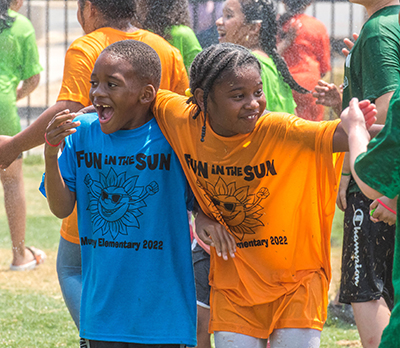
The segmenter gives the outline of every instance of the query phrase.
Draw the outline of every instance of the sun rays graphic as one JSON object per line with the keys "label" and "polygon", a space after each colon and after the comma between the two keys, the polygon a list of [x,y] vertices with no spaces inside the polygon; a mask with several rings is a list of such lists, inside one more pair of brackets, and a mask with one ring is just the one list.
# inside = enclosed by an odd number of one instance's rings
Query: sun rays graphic
{"label": "sun rays graphic", "polygon": [[227,184],[220,176],[215,186],[208,182],[207,181],[205,190],[207,193],[206,197],[210,202],[210,206],[214,206],[221,215],[233,234],[240,240],[243,240],[245,234],[254,234],[254,228],[265,225],[258,219],[262,216],[263,207],[259,203],[270,195],[267,188],[262,188],[255,194],[249,194],[249,186],[244,186],[237,189],[236,186],[236,182],[234,182]]}
{"label": "sun rays graphic", "polygon": [[140,223],[138,217],[142,215],[140,209],[147,206],[144,200],[147,197],[156,194],[159,190],[158,184],[154,181],[145,187],[136,185],[139,176],[132,176],[126,180],[126,171],[118,175],[111,167],[107,175],[99,174],[101,180],[97,181],[93,180],[89,174],[86,175],[84,182],[90,191],[89,197],[89,204],[87,209],[91,211],[91,220],[93,227],[94,233],[101,231],[103,236],[109,233],[115,241],[118,234],[127,235],[129,227],[140,228]]}

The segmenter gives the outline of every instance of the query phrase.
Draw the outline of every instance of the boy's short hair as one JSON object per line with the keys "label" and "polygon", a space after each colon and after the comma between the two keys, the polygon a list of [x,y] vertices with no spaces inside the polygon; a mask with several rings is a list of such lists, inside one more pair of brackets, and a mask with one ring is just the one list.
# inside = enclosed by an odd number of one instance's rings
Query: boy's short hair
{"label": "boy's short hair", "polygon": [[116,58],[124,59],[130,63],[135,73],[144,84],[152,84],[157,91],[159,87],[161,79],[161,64],[160,59],[155,50],[148,45],[142,42],[134,40],[124,40],[113,43],[102,51],[110,54]]}
{"label": "boy's short hair", "polygon": [[136,8],[134,0],[78,0],[80,4],[83,8],[86,2],[86,1],[90,1],[100,12],[106,19],[111,20],[131,19],[134,17]]}

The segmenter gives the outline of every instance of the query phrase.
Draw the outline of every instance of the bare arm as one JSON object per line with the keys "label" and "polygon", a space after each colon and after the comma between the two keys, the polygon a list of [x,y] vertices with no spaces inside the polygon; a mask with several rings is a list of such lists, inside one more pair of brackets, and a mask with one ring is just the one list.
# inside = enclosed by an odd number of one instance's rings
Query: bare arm
{"label": "bare arm", "polygon": [[217,222],[209,218],[200,208],[196,202],[194,211],[196,216],[195,219],[196,228],[196,232],[198,236],[205,244],[215,247],[218,256],[221,257],[222,256],[224,260],[228,260],[228,253],[233,258],[235,257],[236,247],[235,239],[232,235],[228,233],[224,226]]}
{"label": "bare arm", "polygon": [[17,89],[16,95],[17,101],[27,96],[35,90],[38,85],[40,81],[40,74],[37,74],[25,80],[23,80],[22,84]]}
{"label": "bare arm", "polygon": [[76,132],[76,125],[79,125],[79,122],[72,122],[75,115],[66,111],[57,114],[49,124],[46,130],[46,136],[47,140],[45,146],[45,185],[48,204],[53,214],[59,218],[64,218],[68,216],[72,213],[75,204],[76,198],[75,192],[71,192],[63,179],[59,168],[58,159],[59,145],[67,135]]}
{"label": "bare arm", "polygon": [[385,94],[376,99],[374,103],[376,105],[377,113],[376,117],[377,119],[376,123],[379,124],[385,124],[390,101],[394,93],[394,91]]}
{"label": "bare arm", "polygon": [[[341,117],[342,121],[346,118],[348,114],[352,114],[356,111],[353,109],[357,108],[359,112],[358,116],[363,118],[362,119],[365,130],[370,137],[374,137],[380,132],[384,125],[376,125],[372,124],[376,121],[376,117],[377,111],[375,105],[370,103],[367,99],[360,102],[355,98],[353,98],[350,104],[354,105],[348,107],[342,112]],[[341,122],[336,129],[333,138],[333,152],[349,152],[349,138]]]}
{"label": "bare arm", "polygon": [[79,111],[83,106],[82,104],[70,101],[58,101],[56,104],[46,110],[28,127],[13,137],[2,136],[0,139],[0,168],[7,168],[18,156],[21,152],[29,150],[44,143],[44,134],[47,126],[54,116],[56,114],[68,108],[72,112]]}
{"label": "bare arm", "polygon": [[372,199],[380,198],[383,195],[363,182],[358,176],[354,169],[355,159],[362,153],[367,152],[367,146],[371,137],[375,136],[375,132],[371,132],[372,128],[383,127],[382,125],[376,125],[375,127],[371,127],[369,131],[365,120],[365,116],[361,111],[357,99],[353,98],[350,102],[350,106],[342,113],[341,118],[342,130],[348,134],[350,166],[353,177],[363,193]]}

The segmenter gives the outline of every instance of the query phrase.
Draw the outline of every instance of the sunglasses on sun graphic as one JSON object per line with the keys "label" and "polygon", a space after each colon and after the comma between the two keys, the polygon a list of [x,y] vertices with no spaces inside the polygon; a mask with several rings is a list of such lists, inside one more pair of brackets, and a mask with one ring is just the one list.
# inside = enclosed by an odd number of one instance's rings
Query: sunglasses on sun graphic
{"label": "sunglasses on sun graphic", "polygon": [[130,197],[128,194],[114,193],[109,193],[103,189],[101,193],[101,198],[104,202],[107,199],[111,200],[112,202],[116,204],[120,202],[121,200],[121,199],[126,197],[130,199]]}
{"label": "sunglasses on sun graphic", "polygon": [[223,207],[226,210],[230,212],[233,212],[238,204],[237,203],[229,202],[225,202],[221,201],[218,199],[214,197],[210,200],[214,203],[215,206]]}

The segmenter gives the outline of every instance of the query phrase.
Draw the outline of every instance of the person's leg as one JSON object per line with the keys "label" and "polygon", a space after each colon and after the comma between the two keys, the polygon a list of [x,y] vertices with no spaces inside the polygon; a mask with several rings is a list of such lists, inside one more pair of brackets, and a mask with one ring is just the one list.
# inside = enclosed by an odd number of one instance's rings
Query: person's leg
{"label": "person's leg", "polygon": [[210,318],[210,305],[209,301],[210,295],[209,274],[210,262],[210,255],[197,244],[196,244],[192,251],[196,289],[197,309],[197,348],[211,348],[210,333],[209,335],[208,329]]}
{"label": "person's leg", "polygon": [[289,328],[284,329],[277,329],[273,331],[269,338],[270,342],[271,348],[320,348],[320,341],[321,331],[313,329],[305,329]]}
{"label": "person's leg", "polygon": [[79,331],[79,322],[80,306],[82,285],[81,260],[80,245],[72,243],[61,237],[60,238],[57,259],[57,272],[61,290],[67,307],[76,325]]}
{"label": "person's leg", "polygon": [[12,163],[5,171],[1,171],[1,179],[4,190],[4,199],[6,212],[11,235],[13,259],[12,261],[12,265],[17,266],[23,265],[34,260],[34,255],[25,249],[26,209],[22,165],[22,158],[19,158]]}
{"label": "person's leg", "polygon": [[379,300],[357,303],[352,303],[354,315],[356,321],[363,348],[375,348],[379,346],[383,330],[388,325],[390,317],[390,311],[384,299],[380,298]]}
{"label": "person's leg", "polygon": [[[228,332],[218,331],[214,333],[215,348],[266,348],[268,339],[261,339],[233,332]],[[293,346],[287,346],[292,348]],[[272,343],[270,347],[272,348]]]}
{"label": "person's leg", "polygon": [[210,309],[199,305],[197,305],[197,348],[211,348],[211,346],[210,335],[208,331],[208,326],[210,318]]}
{"label": "person's leg", "polygon": [[394,228],[383,223],[372,223],[369,217],[369,207],[372,201],[359,192],[348,195],[348,206],[345,212],[343,253],[342,258],[342,275],[339,302],[352,304],[356,324],[364,347],[378,347],[383,330],[387,325],[389,321],[390,310],[393,306],[393,288],[391,280],[394,238]]}

